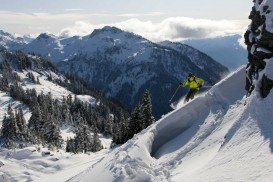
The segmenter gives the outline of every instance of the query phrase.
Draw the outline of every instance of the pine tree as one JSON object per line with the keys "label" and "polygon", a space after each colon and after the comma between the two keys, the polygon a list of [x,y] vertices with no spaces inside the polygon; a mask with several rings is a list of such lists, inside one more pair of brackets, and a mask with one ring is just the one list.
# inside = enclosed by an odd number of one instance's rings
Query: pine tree
{"label": "pine tree", "polygon": [[79,124],[77,129],[76,131],[76,135],[74,139],[69,139],[67,142],[66,151],[69,152],[77,153],[82,152],[87,153],[85,152],[91,151],[89,152],[94,152],[98,151],[102,149],[102,146],[97,132],[95,128],[94,132],[93,137],[87,125],[80,123],[82,124]]}
{"label": "pine tree", "polygon": [[133,112],[131,117],[129,123],[128,139],[132,138],[132,137],[143,129],[142,127],[142,123],[140,122],[142,122],[141,111],[141,106],[142,105],[138,104]]}
{"label": "pine tree", "polygon": [[113,122],[113,118],[110,116],[109,116],[105,123],[104,134],[108,136],[111,136],[113,133],[113,124],[114,126]]}
{"label": "pine tree", "polygon": [[121,144],[125,143],[128,139],[128,135],[129,129],[128,125],[124,117],[123,113],[121,113],[120,120],[120,125],[119,123],[120,128],[120,132],[119,134],[120,140],[120,144]]}
{"label": "pine tree", "polygon": [[5,114],[2,122],[1,135],[4,137],[9,135],[9,126],[10,124],[9,121],[10,123],[9,119],[8,119],[6,114]]}
{"label": "pine tree", "polygon": [[152,114],[152,105],[151,98],[150,94],[148,90],[147,89],[143,95],[142,102],[142,129],[144,129],[151,125],[151,124],[155,122],[155,120]]}
{"label": "pine tree", "polygon": [[33,112],[32,110],[32,115],[29,120],[29,126],[30,130],[34,133],[39,134],[40,130],[41,132],[42,124],[42,116],[41,112],[40,107],[38,104],[38,102],[36,106],[34,106]]}
{"label": "pine tree", "polygon": [[43,132],[43,137],[46,142],[52,145],[57,147],[61,147],[62,141],[62,139],[60,135],[60,130],[56,123],[55,119],[53,115],[50,115],[45,121],[42,132]]}
{"label": "pine tree", "polygon": [[113,134],[113,143],[117,144],[121,144],[125,143],[128,139],[128,133],[130,132],[128,126],[128,124],[125,119],[123,113],[122,114],[121,112],[119,121],[115,128],[115,132]]}
{"label": "pine tree", "polygon": [[100,141],[97,130],[97,128],[94,129],[93,140],[91,150],[93,152],[95,152],[101,150],[103,148]]}
{"label": "pine tree", "polygon": [[87,126],[83,124],[79,124],[79,126],[76,132],[75,143],[75,147],[77,152],[87,152],[89,148],[90,145],[91,147],[92,140],[91,142],[90,132],[87,127]]}
{"label": "pine tree", "polygon": [[6,117],[6,121],[7,125],[4,125],[7,127],[2,129],[3,133],[3,136],[7,138],[11,138],[15,137],[17,132],[18,132],[18,128],[16,122],[15,116],[14,115],[13,110],[9,105],[8,112],[8,117]]}
{"label": "pine tree", "polygon": [[17,113],[16,114],[16,121],[18,128],[19,132],[22,133],[26,133],[27,131],[26,121],[25,120],[22,108],[20,107]]}
{"label": "pine tree", "polygon": [[[23,146],[30,142],[33,143],[32,140],[32,139],[27,130],[25,125],[23,116],[21,116],[21,111],[16,111],[16,113],[14,117],[14,113],[11,107],[9,107],[8,110],[8,115],[5,115],[3,120],[1,138],[2,136],[3,142],[3,146],[7,148],[12,148],[18,146]],[[18,125],[19,123],[19,127]]]}
{"label": "pine tree", "polygon": [[66,145],[66,152],[70,152],[77,153],[77,151],[75,147],[75,140],[70,138],[70,139],[67,140]]}

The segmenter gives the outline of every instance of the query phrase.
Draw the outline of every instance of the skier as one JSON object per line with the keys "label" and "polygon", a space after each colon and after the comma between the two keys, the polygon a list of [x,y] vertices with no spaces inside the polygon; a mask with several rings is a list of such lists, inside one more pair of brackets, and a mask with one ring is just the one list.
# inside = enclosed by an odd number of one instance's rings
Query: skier
{"label": "skier", "polygon": [[189,100],[194,98],[195,95],[203,85],[204,84],[204,80],[195,76],[195,75],[191,73],[188,75],[188,79],[183,82],[181,82],[181,86],[184,87],[189,86],[190,89],[184,101],[184,103],[188,102]]}

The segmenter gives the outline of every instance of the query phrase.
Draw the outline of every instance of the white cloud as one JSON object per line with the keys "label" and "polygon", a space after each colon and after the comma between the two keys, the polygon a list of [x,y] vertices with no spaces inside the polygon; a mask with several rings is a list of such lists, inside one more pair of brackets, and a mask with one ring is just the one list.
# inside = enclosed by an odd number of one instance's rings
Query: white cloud
{"label": "white cloud", "polygon": [[[122,14],[94,13],[82,12],[81,9],[67,9],[66,13],[59,13],[55,14],[38,12],[34,13],[25,13],[5,11],[0,11],[0,29],[4,29],[13,33],[21,34],[37,34],[43,32],[58,33],[64,35],[81,35],[81,36],[89,34],[96,28],[101,28],[106,25],[115,26],[125,30],[133,32],[154,41],[169,40],[174,40],[174,41],[186,39],[203,38],[228,35],[231,34],[240,34],[244,32],[245,28],[249,23],[248,20],[215,20],[201,19],[182,17],[171,17],[163,19],[162,15],[167,16],[160,12],[154,12],[139,14],[129,13],[131,14]],[[151,19],[155,21],[145,21],[142,19]],[[114,23],[108,23],[110,22],[116,22]]]}
{"label": "white cloud", "polygon": [[[130,31],[143,36],[151,40],[155,41],[168,40],[172,40],[177,41],[187,39],[204,38],[229,35],[234,34],[242,34],[244,31],[246,26],[249,22],[248,21],[230,20],[216,20],[198,19],[183,17],[170,17],[172,18],[167,18],[158,23],[155,23],[151,21],[142,21],[135,18],[115,23],[108,24],[108,25],[115,26],[124,30]],[[74,26],[66,28],[62,30],[62,34],[70,35],[83,35],[90,34],[90,32],[96,28],[101,28],[107,24],[102,24],[94,25],[90,23],[82,21],[77,21]]]}
{"label": "white cloud", "polygon": [[61,36],[72,36],[77,35],[82,36],[87,35],[91,33],[91,30],[94,30],[96,28],[100,28],[103,26],[95,26],[89,23],[81,21],[76,21],[78,22],[75,22],[74,26],[62,29],[60,35]]}

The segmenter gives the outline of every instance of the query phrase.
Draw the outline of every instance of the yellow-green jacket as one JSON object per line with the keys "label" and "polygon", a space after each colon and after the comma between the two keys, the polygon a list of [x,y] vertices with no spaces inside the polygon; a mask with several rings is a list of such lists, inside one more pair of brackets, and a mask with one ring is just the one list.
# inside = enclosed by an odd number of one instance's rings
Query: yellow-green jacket
{"label": "yellow-green jacket", "polygon": [[202,86],[204,84],[204,80],[200,78],[196,77],[195,76],[193,81],[191,81],[187,80],[182,83],[181,86],[184,87],[189,86],[191,90],[192,89],[196,89],[199,90],[200,86]]}

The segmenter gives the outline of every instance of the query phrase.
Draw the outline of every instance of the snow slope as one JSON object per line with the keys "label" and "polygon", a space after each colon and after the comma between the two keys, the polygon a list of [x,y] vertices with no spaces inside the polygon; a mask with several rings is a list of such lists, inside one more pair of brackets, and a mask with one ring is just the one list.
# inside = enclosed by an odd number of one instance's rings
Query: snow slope
{"label": "snow slope", "polygon": [[[46,148],[42,148],[38,151],[36,147],[27,147],[29,148],[19,149],[12,151],[1,149],[0,154],[0,181],[65,181],[70,178],[80,173],[84,170],[98,161],[105,155],[106,155],[109,149],[104,149],[96,153],[82,154],[76,154],[67,153],[62,150],[54,151],[55,152],[50,151],[51,155],[46,156],[42,153],[49,150]],[[108,148],[110,146],[104,146]],[[5,164],[2,167],[1,164]]]}
{"label": "snow slope", "polygon": [[273,141],[273,124],[272,115],[273,111],[272,104],[273,94],[269,94],[269,99],[262,100],[257,91],[248,98],[244,97],[245,68],[241,68],[216,85],[206,94],[197,98],[191,102],[167,115],[123,145],[115,149],[99,162],[80,174],[71,179],[73,181],[89,181],[94,178],[97,181],[271,181],[273,174],[273,169],[272,165],[273,159]]}

